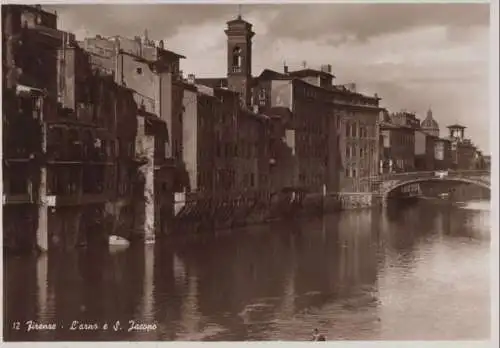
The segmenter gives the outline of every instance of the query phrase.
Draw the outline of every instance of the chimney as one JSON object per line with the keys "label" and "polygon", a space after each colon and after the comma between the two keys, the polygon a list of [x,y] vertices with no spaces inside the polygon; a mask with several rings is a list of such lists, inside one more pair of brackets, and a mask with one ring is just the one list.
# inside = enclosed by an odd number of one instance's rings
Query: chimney
{"label": "chimney", "polygon": [[287,67],[286,62],[283,67],[284,74],[288,74],[289,73],[288,66]]}
{"label": "chimney", "polygon": [[346,84],[345,86],[350,92],[354,92],[355,94],[356,90],[356,84],[354,83],[348,83],[350,84]]}
{"label": "chimney", "polygon": [[332,70],[332,66],[329,64],[324,64],[326,65],[321,65],[320,71],[325,72],[331,74]]}
{"label": "chimney", "polygon": [[187,78],[187,82],[190,84],[195,84],[196,79],[195,78],[195,74],[188,74]]}
{"label": "chimney", "polygon": [[159,42],[159,48],[163,50],[164,48],[164,42],[165,41],[161,40]]}

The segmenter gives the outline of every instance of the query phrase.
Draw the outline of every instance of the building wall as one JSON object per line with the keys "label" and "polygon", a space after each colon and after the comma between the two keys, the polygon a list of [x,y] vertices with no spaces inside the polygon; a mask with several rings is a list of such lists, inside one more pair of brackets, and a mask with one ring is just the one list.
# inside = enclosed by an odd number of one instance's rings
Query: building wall
{"label": "building wall", "polygon": [[218,108],[219,108],[216,98],[211,95],[207,95],[203,93],[198,92],[197,105],[198,108],[197,113],[198,117],[197,122],[197,154],[198,159],[197,164],[197,175],[198,191],[213,192],[214,188],[214,125],[215,115],[219,112]]}
{"label": "building wall", "polygon": [[184,114],[183,115],[183,160],[187,174],[188,179],[184,186],[188,192],[198,190],[198,159],[197,155],[198,151],[198,98],[197,91],[185,89],[183,99]]}
{"label": "building wall", "polygon": [[378,152],[379,142],[379,137],[377,128],[378,110],[370,109],[365,110],[361,109],[353,109],[342,108],[340,113],[341,117],[341,126],[340,153],[342,154],[343,170],[341,177],[341,186],[343,191],[364,191],[369,190],[369,187],[360,183],[360,178],[377,175],[379,164],[379,156]]}
{"label": "building wall", "polygon": [[214,125],[214,163],[215,181],[214,186],[226,192],[230,192],[237,189],[236,178],[236,161],[238,154],[238,121],[240,109],[239,95],[226,89],[217,88],[213,90],[215,97],[219,100],[218,107],[218,112],[213,116],[215,120]]}
{"label": "building wall", "polygon": [[260,120],[256,114],[248,110],[240,110],[238,114],[237,125],[237,154],[235,166],[235,173],[236,191],[257,190],[261,188],[265,188],[265,183],[267,182],[266,173],[261,171],[264,152],[263,146],[267,141],[265,137],[264,126],[263,121]]}
{"label": "building wall", "polygon": [[457,143],[456,157],[457,155],[457,170],[470,170],[475,169],[475,158],[476,148],[472,145],[462,142]]}
{"label": "building wall", "polygon": [[[388,139],[388,142],[384,142],[384,155],[387,163],[384,164],[385,169],[390,172],[406,172],[415,170],[415,141],[414,130],[407,127],[400,127],[393,125],[388,127],[384,126],[380,129],[383,134],[384,139]],[[389,164],[392,160],[392,166]]]}
{"label": "building wall", "polygon": [[415,155],[425,155],[426,151],[426,149],[427,135],[422,131],[419,130],[415,131]]}
{"label": "building wall", "polygon": [[271,107],[285,107],[291,110],[293,105],[292,82],[287,80],[272,80],[271,83]]}
{"label": "building wall", "polygon": [[271,101],[273,97],[277,97],[273,93],[273,87],[272,80],[264,80],[260,81],[258,79],[255,83],[254,87],[252,90],[252,104],[257,106],[261,109],[271,107],[272,102]]}
{"label": "building wall", "polygon": [[[436,156],[435,141],[436,137],[432,136],[424,131],[419,130],[415,130],[415,169],[418,170],[429,171],[434,170],[435,164],[435,154]],[[440,156],[444,158],[444,150],[443,146],[440,150],[442,154]]]}
{"label": "building wall", "polygon": [[328,148],[328,139],[327,134],[328,118],[332,117],[333,111],[330,105],[326,103],[320,94],[322,92],[319,88],[297,80],[294,80],[293,96],[292,125],[296,132],[296,154],[298,161],[298,176],[299,186],[303,187],[312,192],[322,192],[323,186],[327,184]]}
{"label": "building wall", "polygon": [[133,56],[125,54],[120,54],[118,58],[118,76],[121,76],[121,80],[123,84],[134,91],[134,96],[137,104],[140,108],[144,106],[146,112],[152,113],[160,116],[160,111],[156,101],[160,101],[160,86],[160,76],[150,70],[150,69],[146,63],[139,61]]}
{"label": "building wall", "polygon": [[[171,95],[171,107],[167,108],[166,104],[162,104],[162,115],[166,121],[169,134],[168,141],[168,150],[167,155],[175,159],[183,159],[183,138],[182,140],[183,132],[183,105],[184,89],[187,88],[184,84],[178,81],[172,81],[170,74],[165,74],[162,80],[162,98],[165,96]],[[168,94],[167,87],[171,85],[171,93]],[[163,110],[165,105],[166,111]]]}
{"label": "building wall", "polygon": [[437,138],[435,141],[434,149],[435,147],[434,155],[435,169],[440,170],[444,170],[452,168],[452,157],[451,144],[449,140]]}

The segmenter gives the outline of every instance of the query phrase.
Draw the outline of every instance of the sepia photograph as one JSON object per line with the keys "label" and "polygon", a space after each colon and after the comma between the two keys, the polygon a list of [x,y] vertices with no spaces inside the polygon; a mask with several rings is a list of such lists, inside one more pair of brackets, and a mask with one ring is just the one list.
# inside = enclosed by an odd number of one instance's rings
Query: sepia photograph
{"label": "sepia photograph", "polygon": [[269,2],[137,3],[2,3],[2,244],[2,342],[289,341],[491,341],[498,311],[491,260],[498,259],[498,225],[493,220],[497,192],[492,192],[492,158],[498,158],[498,134],[491,116],[498,118],[498,96],[491,97],[491,78],[498,82],[490,52],[498,50],[498,36],[492,47],[492,5],[488,2],[357,2],[289,3]]}

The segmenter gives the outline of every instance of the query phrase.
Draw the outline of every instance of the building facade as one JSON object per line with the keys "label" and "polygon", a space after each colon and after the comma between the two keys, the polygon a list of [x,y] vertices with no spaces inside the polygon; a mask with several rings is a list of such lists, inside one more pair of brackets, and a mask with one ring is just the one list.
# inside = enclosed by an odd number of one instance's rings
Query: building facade
{"label": "building facade", "polygon": [[382,174],[383,173],[406,172],[415,171],[415,131],[412,127],[392,124],[388,122],[382,122],[380,125],[380,130],[382,141],[382,155],[383,161],[380,165]]}
{"label": "building facade", "polygon": [[416,129],[414,135],[415,133],[415,171],[431,171],[435,169],[435,153],[436,141],[438,137],[425,132],[420,129]]}
{"label": "building facade", "polygon": [[436,138],[434,142],[434,164],[436,170],[445,170],[452,169],[452,152],[451,143],[448,139],[440,138]]}
{"label": "building facade", "polygon": [[461,170],[470,170],[475,168],[476,164],[476,148],[470,139],[465,138],[465,131],[466,127],[458,124],[454,124],[447,127],[449,130],[449,139],[451,143],[452,164],[454,169]]}

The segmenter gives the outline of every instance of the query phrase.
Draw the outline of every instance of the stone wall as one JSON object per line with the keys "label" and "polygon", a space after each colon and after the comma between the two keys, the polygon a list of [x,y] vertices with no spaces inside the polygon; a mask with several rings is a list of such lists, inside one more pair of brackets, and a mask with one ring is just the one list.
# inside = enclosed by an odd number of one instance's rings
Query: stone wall
{"label": "stone wall", "polygon": [[180,226],[197,225],[209,226],[214,229],[223,229],[261,223],[288,218],[303,218],[338,212],[342,210],[351,209],[368,208],[383,203],[377,196],[370,193],[353,193],[317,194],[301,194],[290,192],[284,192],[270,196],[252,193],[235,195],[214,196],[210,198],[198,196],[194,193],[188,194],[177,194],[175,206],[176,216],[176,230],[185,230]]}

